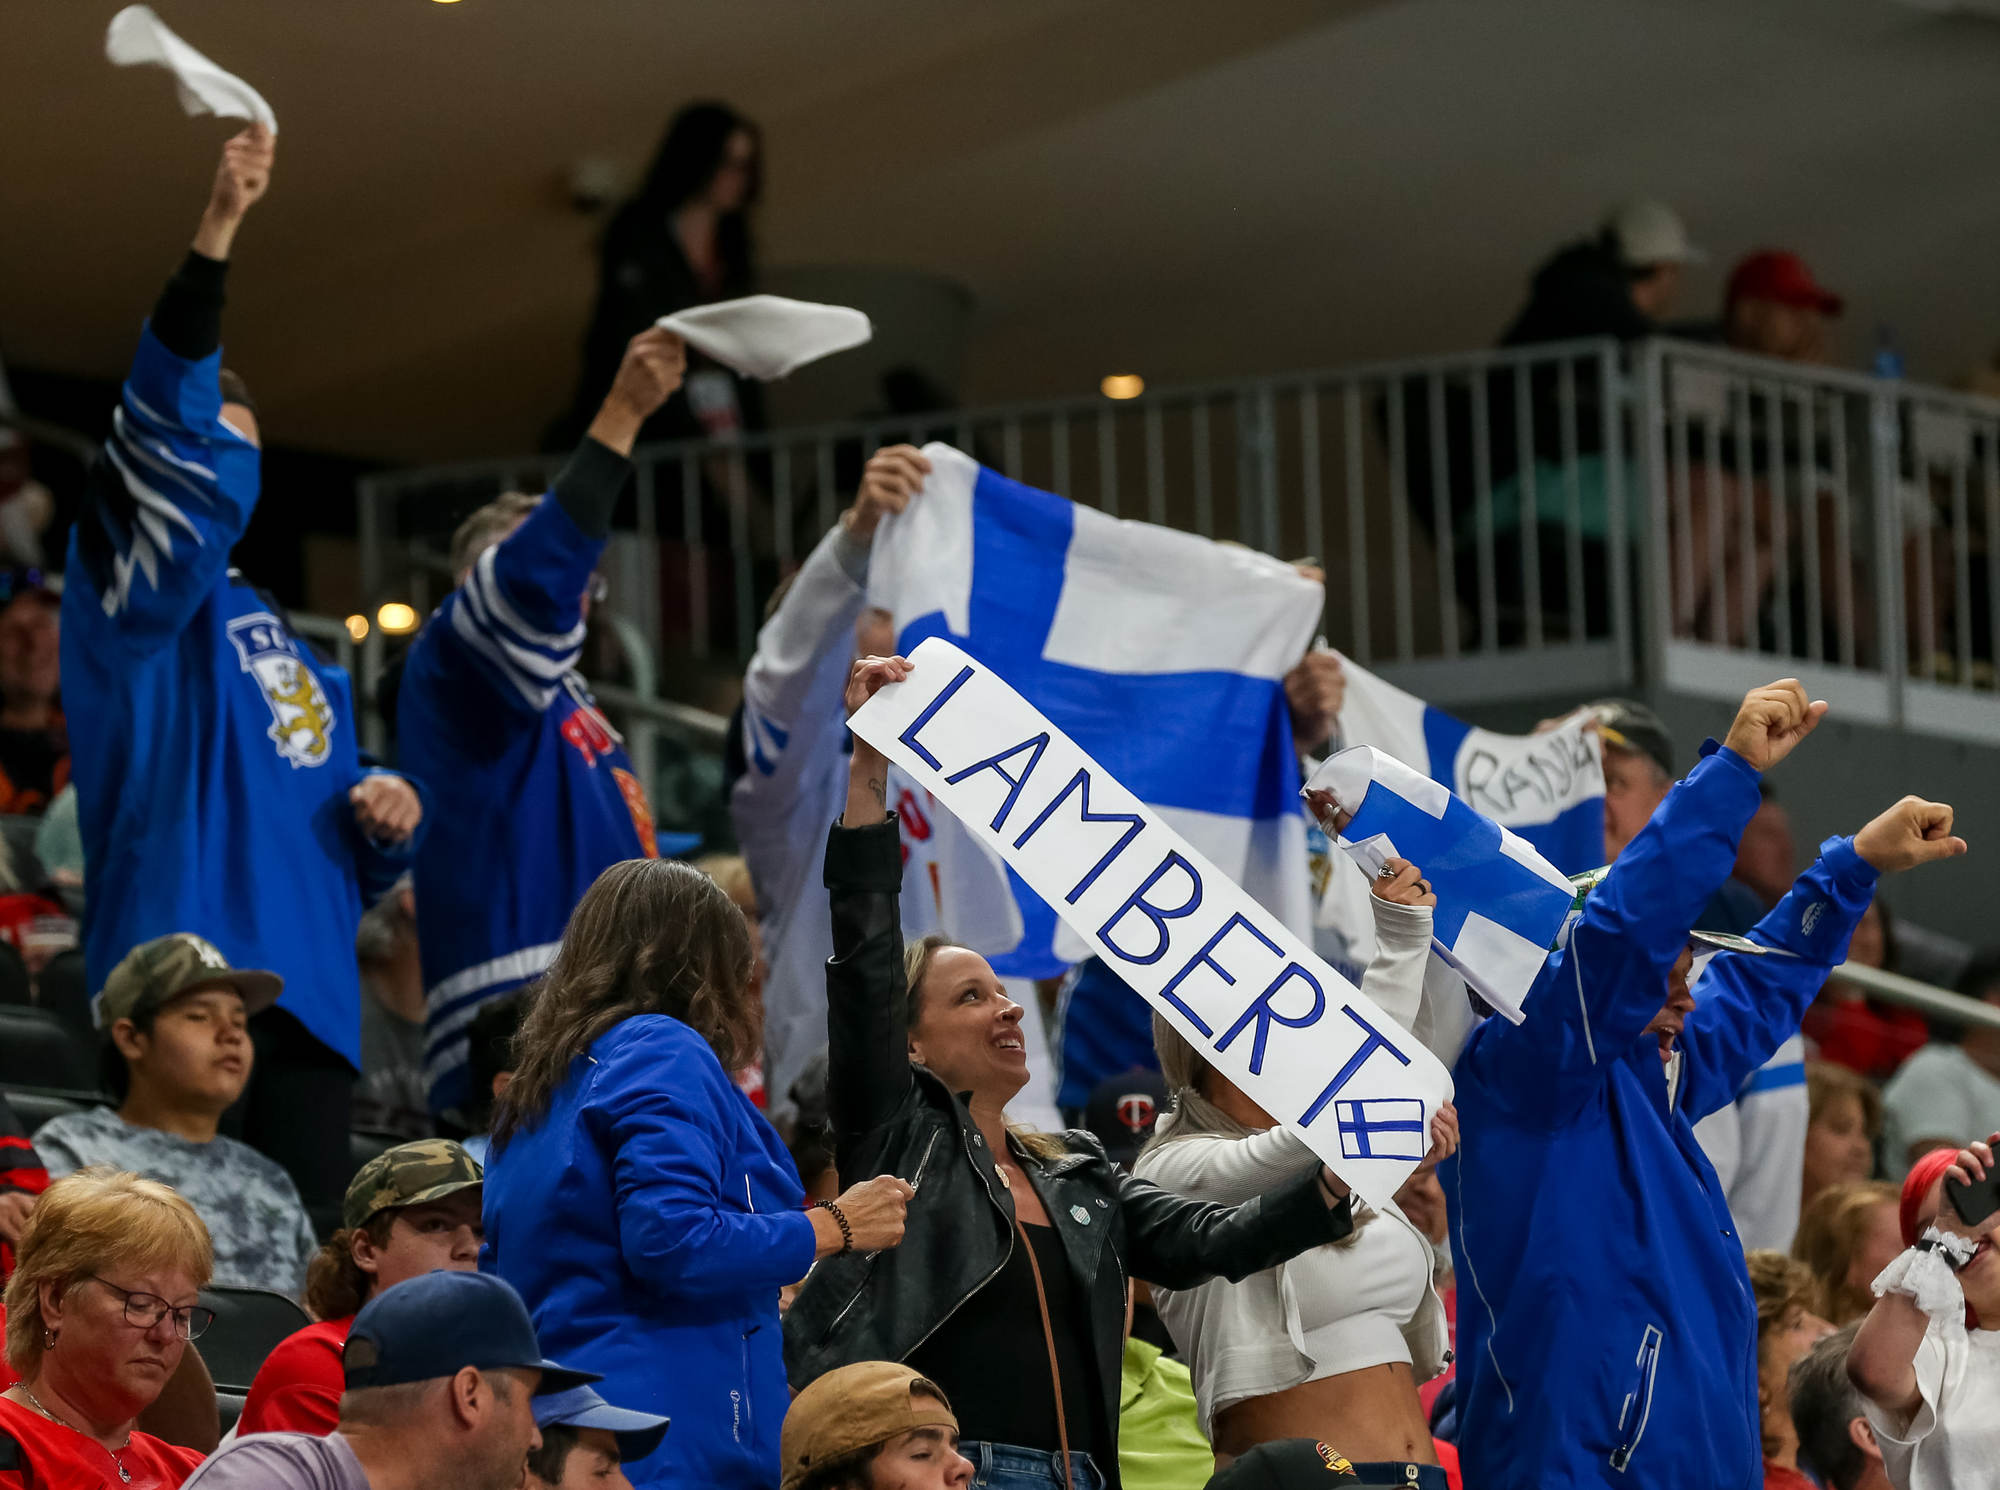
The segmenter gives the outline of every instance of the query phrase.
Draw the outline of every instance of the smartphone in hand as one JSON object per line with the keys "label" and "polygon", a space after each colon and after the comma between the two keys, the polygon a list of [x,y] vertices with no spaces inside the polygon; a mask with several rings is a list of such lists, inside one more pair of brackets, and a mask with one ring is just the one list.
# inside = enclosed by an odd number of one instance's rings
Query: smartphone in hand
{"label": "smartphone in hand", "polygon": [[1963,1184],[1948,1178],[1944,1185],[1945,1197],[1966,1225],[1975,1226],[1985,1221],[2000,1209],[2000,1166],[1996,1166],[1983,1180]]}

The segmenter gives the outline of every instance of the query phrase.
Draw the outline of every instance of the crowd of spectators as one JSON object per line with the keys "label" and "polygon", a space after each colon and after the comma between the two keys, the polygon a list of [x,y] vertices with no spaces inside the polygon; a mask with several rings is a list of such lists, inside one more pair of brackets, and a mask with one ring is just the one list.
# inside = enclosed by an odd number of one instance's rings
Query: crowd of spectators
{"label": "crowd of spectators", "polygon": [[[276,159],[262,126],[229,141],[194,242],[147,322],[60,591],[27,587],[0,608],[0,810],[43,810],[70,784],[88,878],[83,951],[104,1103],[0,1129],[0,1270],[7,1271],[0,1490],[80,1484],[376,1490],[654,1485],[761,1490],[1227,1490],[1328,1478],[1430,1489],[1561,1484],[2000,1486],[1999,1220],[1978,1211],[2000,1129],[2000,1031],[1949,1041],[1832,969],[1896,966],[1901,933],[1877,882],[1964,851],[1948,805],[1904,797],[1804,865],[1769,777],[1825,714],[1791,679],[1750,692],[1723,738],[1690,763],[1657,716],[1628,699],[1590,705],[1605,775],[1605,877],[1588,893],[1519,1023],[1487,1017],[1430,951],[1439,898],[1420,864],[1392,857],[1366,890],[1371,933],[1320,950],[1456,1076],[1396,1199],[1368,1205],[1303,1142],[1100,967],[1073,979],[1053,1041],[1038,1004],[908,885],[910,846],[887,760],[845,720],[909,669],[863,592],[875,526],[922,498],[929,463],[908,446],[877,453],[850,508],[771,606],[731,741],[743,856],[663,857],[645,785],[576,670],[633,444],[679,407],[709,426],[754,417],[665,330],[605,330],[747,282],[759,139],[740,115],[707,105],[678,118],[641,193],[614,224],[568,461],[546,495],[507,495],[471,514],[453,539],[454,586],[415,642],[400,682],[397,770],[359,754],[349,684],[226,559],[260,495],[256,405],[219,355],[230,250]],[[1639,203],[1545,266],[1508,342],[1644,333],[1666,322],[1693,246],[1671,212]],[[1837,303],[1792,255],[1761,253],[1737,266],[1719,336],[1765,355],[1816,358]],[[300,1302],[303,1322],[267,1347],[228,1425],[198,1343],[230,1297],[258,1290]],[[1285,679],[1293,745],[1308,764],[1338,743],[1340,661],[1317,647]],[[1086,1058],[1059,1090],[1074,1128],[1025,1121],[1036,1065],[1074,1029]],[[2000,1004],[2000,959],[1971,958],[1960,991]],[[1322,840],[1300,875],[1349,873]]]}

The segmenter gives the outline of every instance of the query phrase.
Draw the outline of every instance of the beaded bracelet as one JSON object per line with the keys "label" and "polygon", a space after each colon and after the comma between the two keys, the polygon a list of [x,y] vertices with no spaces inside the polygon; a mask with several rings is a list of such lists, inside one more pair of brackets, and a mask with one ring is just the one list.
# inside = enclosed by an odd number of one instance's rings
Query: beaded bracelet
{"label": "beaded bracelet", "polygon": [[832,1200],[824,1199],[814,1202],[814,1208],[823,1208],[830,1213],[838,1225],[842,1239],[841,1253],[852,1251],[853,1242],[851,1229],[839,1206]]}

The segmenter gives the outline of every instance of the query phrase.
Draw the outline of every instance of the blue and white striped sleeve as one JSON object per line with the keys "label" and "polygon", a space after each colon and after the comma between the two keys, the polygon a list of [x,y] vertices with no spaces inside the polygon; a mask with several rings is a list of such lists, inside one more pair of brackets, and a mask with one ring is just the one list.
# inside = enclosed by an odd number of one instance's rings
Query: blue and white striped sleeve
{"label": "blue and white striped sleeve", "polygon": [[610,515],[631,467],[624,457],[587,438],[546,497],[512,534],[480,554],[462,586],[446,601],[442,630],[476,661],[477,667],[508,706],[539,713],[555,702],[564,677],[577,663],[586,634],[581,599],[608,538]]}
{"label": "blue and white striped sleeve", "polygon": [[219,351],[191,360],[170,350],[149,328],[143,335],[101,456],[91,471],[78,530],[78,548],[97,606],[108,624],[129,640],[155,644],[181,632],[227,568],[230,552],[246,526],[259,494],[259,454],[255,445],[220,419]]}

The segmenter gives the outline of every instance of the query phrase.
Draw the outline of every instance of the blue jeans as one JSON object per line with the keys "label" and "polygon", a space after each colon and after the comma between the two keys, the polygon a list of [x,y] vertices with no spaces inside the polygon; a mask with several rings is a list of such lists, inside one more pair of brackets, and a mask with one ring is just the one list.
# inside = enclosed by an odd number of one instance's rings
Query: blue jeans
{"label": "blue jeans", "polygon": [[[960,1454],[972,1462],[975,1472],[972,1484],[975,1490],[1067,1490],[1060,1453],[976,1440],[964,1440],[959,1445]],[[1105,1478],[1087,1453],[1073,1450],[1069,1457],[1074,1490],[1105,1490]]]}

